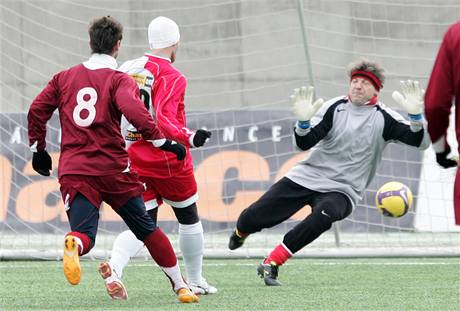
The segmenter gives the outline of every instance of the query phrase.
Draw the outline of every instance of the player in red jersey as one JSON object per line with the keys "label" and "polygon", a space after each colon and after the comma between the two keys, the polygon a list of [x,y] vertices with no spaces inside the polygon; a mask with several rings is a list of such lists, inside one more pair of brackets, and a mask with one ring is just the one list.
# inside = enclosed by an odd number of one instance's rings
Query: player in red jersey
{"label": "player in red jersey", "polygon": [[[203,245],[203,228],[197,212],[197,185],[194,177],[192,157],[188,151],[185,161],[179,161],[169,154],[154,148],[148,143],[135,125],[125,124],[124,129],[125,139],[129,145],[128,152],[133,167],[147,187],[144,198],[149,215],[156,221],[158,210],[163,201],[171,205],[179,223],[179,244],[184,260],[189,285],[195,294],[210,294],[218,292],[216,288],[209,285],[202,275]],[[156,119],[157,124],[166,137],[179,142],[188,148],[201,147],[210,138],[211,133],[203,128],[193,131],[186,127],[184,96],[187,82],[185,76],[171,65],[175,60],[180,37],[179,29],[176,23],[167,17],[157,17],[149,23],[148,32],[149,42],[151,51],[138,58],[125,63],[118,69],[131,75],[137,82],[145,105]],[[143,247],[142,243],[136,240],[132,232],[126,231],[119,235],[114,243],[112,254],[109,264],[120,277],[129,260]]]}
{"label": "player in red jersey", "polygon": [[[457,142],[460,142],[460,36],[460,21],[449,27],[443,39],[431,74],[425,96],[425,112],[428,123],[428,131],[433,142],[433,148],[436,153],[436,161],[444,168],[457,167],[456,178],[454,188],[454,204],[455,224],[460,226],[460,172],[457,161],[447,157],[452,150],[446,140],[449,123],[449,117],[453,103],[455,104],[456,136]],[[460,153],[460,145],[458,150]]]}
{"label": "player in red jersey", "polygon": [[[144,242],[155,261],[162,267],[169,267],[177,272],[168,274],[181,302],[196,302],[199,298],[191,292],[181,276],[174,251],[167,237],[147,213],[141,195],[145,189],[136,174],[130,171],[128,156],[120,129],[122,113],[141,132],[146,141],[154,148],[170,154],[180,162],[186,157],[186,151],[183,146],[165,138],[156,125],[139,98],[137,85],[130,76],[116,70],[117,65],[116,60],[122,37],[122,24],[110,17],[103,17],[93,21],[89,27],[90,45],[93,54],[88,61],[56,74],[33,102],[28,113],[28,128],[29,140],[33,154],[33,167],[40,175],[49,176],[52,167],[51,159],[46,150],[46,123],[58,108],[62,132],[61,151],[58,172],[58,176],[71,230],[65,237],[63,261],[65,277],[73,285],[80,283],[81,271],[79,257],[89,252],[94,245],[99,217],[99,207],[103,201],[108,203],[125,222],[139,240]],[[117,283],[109,268],[100,273],[105,277],[114,280],[109,291],[116,299],[127,299],[122,282]]]}

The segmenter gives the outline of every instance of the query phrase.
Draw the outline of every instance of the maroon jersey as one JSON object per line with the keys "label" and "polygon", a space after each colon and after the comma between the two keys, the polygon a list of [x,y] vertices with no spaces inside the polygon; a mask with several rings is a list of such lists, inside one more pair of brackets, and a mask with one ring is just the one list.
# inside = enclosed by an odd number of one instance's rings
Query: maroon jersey
{"label": "maroon jersey", "polygon": [[[452,104],[455,103],[455,124],[456,136],[458,144],[458,150],[460,153],[460,21],[449,27],[442,41],[429,81],[425,96],[425,112],[428,125],[428,131],[434,144],[442,137],[446,140],[449,124],[449,117],[451,112]],[[454,208],[456,225],[460,225],[460,171],[458,168],[454,188]]]}
{"label": "maroon jersey", "polygon": [[[437,141],[442,137],[446,137],[449,124],[449,117],[452,105],[455,101],[455,116],[457,141],[460,141],[460,22],[449,27],[443,39],[431,74],[425,96],[425,112],[428,125],[428,131],[433,142]],[[458,149],[460,152],[460,143]]]}
{"label": "maroon jersey", "polygon": [[59,109],[59,116],[62,130],[60,159],[58,171],[59,175],[73,174],[97,176],[119,173],[128,168],[128,156],[120,129],[120,123],[122,114],[134,125],[146,140],[150,140],[164,138],[140,99],[138,87],[132,78],[124,73],[115,70],[117,61],[109,55],[93,54],[90,60],[55,75],[45,88],[35,99],[30,108],[28,116],[28,128],[29,142],[31,146],[36,146],[37,150],[43,150],[46,146],[45,138],[46,134],[46,124],[55,110]]}

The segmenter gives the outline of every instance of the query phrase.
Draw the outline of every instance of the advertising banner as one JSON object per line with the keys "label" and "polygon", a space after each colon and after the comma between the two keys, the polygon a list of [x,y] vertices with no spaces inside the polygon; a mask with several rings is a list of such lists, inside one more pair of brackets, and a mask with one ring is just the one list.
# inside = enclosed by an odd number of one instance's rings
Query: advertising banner
{"label": "advertising banner", "polygon": [[[188,128],[195,129],[204,127],[212,131],[212,139],[202,148],[192,150],[196,176],[199,188],[198,209],[206,230],[212,227],[213,230],[233,225],[241,211],[247,207],[266,191],[274,182],[282,177],[293,165],[307,157],[308,153],[297,150],[293,143],[293,120],[289,111],[264,110],[258,111],[229,110],[222,112],[194,112],[188,116]],[[53,159],[53,171],[51,177],[43,177],[34,172],[31,165],[32,154],[28,148],[27,135],[27,117],[25,113],[0,114],[0,172],[2,177],[0,191],[0,231],[11,229],[15,231],[53,232],[68,227],[67,220],[59,190],[56,170],[59,158],[60,126],[57,114],[49,122],[47,137],[47,148]],[[413,148],[392,144],[386,150],[377,174],[360,203],[349,218],[341,223],[341,231],[372,231],[413,229],[413,212],[399,219],[384,217],[376,210],[374,200],[376,190],[387,181],[399,181],[409,186],[416,198],[421,170],[422,153]],[[101,208],[100,228],[120,227],[121,219],[106,205]],[[167,226],[168,222],[175,223],[175,218],[170,208],[165,205],[160,207],[159,220]],[[308,207],[292,217],[293,223],[304,218],[310,212]]]}

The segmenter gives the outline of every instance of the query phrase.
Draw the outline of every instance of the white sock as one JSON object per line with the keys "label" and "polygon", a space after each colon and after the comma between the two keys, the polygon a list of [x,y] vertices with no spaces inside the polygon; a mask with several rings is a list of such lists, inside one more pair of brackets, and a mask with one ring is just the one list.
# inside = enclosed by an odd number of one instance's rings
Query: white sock
{"label": "white sock", "polygon": [[122,277],[123,269],[128,263],[131,257],[135,256],[144,246],[144,243],[138,240],[132,231],[128,230],[118,235],[114,242],[109,263],[112,269],[117,275],[120,279]]}
{"label": "white sock", "polygon": [[181,288],[188,288],[188,287],[183,279],[178,262],[177,262],[175,266],[171,267],[160,267],[163,271],[169,278],[173,285],[173,289],[175,293],[176,292]]}
{"label": "white sock", "polygon": [[[83,252],[84,251],[83,244],[80,238],[77,237],[72,235],[72,238],[73,236],[77,244],[77,250],[79,254],[80,257]],[[78,247],[79,245],[79,249]]]}
{"label": "white sock", "polygon": [[199,222],[191,225],[187,225],[179,224],[179,245],[181,250],[185,265],[187,275],[187,279],[189,283],[201,283],[202,277],[202,269],[203,253],[204,245],[203,228],[200,220]]}

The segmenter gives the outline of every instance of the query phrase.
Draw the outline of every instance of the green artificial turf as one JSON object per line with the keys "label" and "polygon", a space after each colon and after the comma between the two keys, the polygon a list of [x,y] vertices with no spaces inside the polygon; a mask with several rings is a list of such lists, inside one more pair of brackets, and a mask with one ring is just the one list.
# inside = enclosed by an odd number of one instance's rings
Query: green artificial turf
{"label": "green artificial turf", "polygon": [[82,261],[83,273],[81,282],[77,287],[68,284],[62,272],[62,263],[49,261],[0,261],[0,310],[220,310],[423,310],[460,310],[460,258],[377,258],[375,259],[293,259],[280,268],[279,280],[284,284],[280,287],[267,287],[256,274],[256,268],[260,259],[221,259],[205,260],[204,270],[208,281],[220,290],[216,295],[202,296],[198,304],[183,305],[178,303],[166,278],[159,268],[149,261],[133,261],[125,270],[123,280],[129,295],[128,301],[112,301],[107,294],[102,280],[97,272],[98,261]]}

